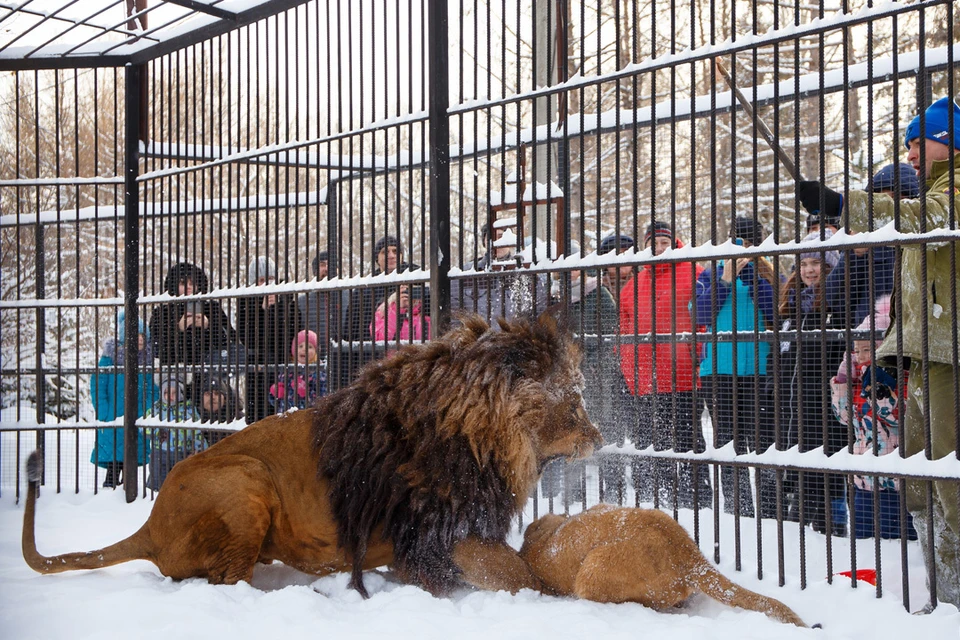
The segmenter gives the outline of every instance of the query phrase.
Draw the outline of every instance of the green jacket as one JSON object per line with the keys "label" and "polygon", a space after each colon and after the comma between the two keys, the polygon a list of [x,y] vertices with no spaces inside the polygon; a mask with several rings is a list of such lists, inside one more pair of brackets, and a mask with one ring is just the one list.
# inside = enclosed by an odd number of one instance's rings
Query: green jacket
{"label": "green jacket", "polygon": [[[930,243],[926,245],[904,245],[900,274],[902,291],[903,355],[909,358],[923,358],[922,339],[922,313],[925,313],[928,324],[929,347],[927,356],[930,361],[953,364],[952,347],[954,341],[960,340],[960,331],[954,332],[954,320],[958,311],[951,304],[951,287],[960,280],[960,255],[956,262],[956,268],[951,269],[951,245],[958,246],[958,241]],[[950,216],[951,198],[960,200],[960,190],[952,197],[950,191],[949,159],[933,163],[926,193],[926,226],[928,231],[950,228]],[[846,205],[851,231],[867,231],[869,216],[867,192],[850,190]],[[920,233],[921,200],[917,199],[900,200],[900,233]],[[873,194],[874,230],[894,220],[894,203],[891,197],[881,194]],[[897,339],[893,324],[877,354],[880,358],[896,357]],[[960,152],[954,158],[954,185],[960,189]],[[921,256],[925,249],[927,260],[927,282],[922,281]],[[921,306],[921,288],[925,283],[927,294],[926,309]]]}

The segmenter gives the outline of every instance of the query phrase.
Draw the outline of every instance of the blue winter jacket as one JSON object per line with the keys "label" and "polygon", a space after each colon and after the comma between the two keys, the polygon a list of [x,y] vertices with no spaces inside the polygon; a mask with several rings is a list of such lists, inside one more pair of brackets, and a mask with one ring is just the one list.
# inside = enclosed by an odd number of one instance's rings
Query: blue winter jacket
{"label": "blue winter jacket", "polygon": [[[845,309],[849,307],[852,311],[851,327],[856,327],[872,312],[876,299],[892,293],[894,284],[895,250],[891,247],[873,247],[874,295],[870,295],[869,271],[871,258],[869,253],[863,256],[856,256],[852,251],[842,255],[838,265],[826,276],[825,291],[826,300],[831,309]],[[850,281],[849,298],[845,285],[845,274],[849,268]]]}
{"label": "blue winter jacket", "polygon": [[[742,269],[739,276],[734,282],[736,286],[736,332],[751,334],[738,339],[736,374],[741,376],[766,374],[770,346],[769,342],[760,342],[755,348],[753,331],[764,331],[773,319],[773,289],[767,280],[761,277],[756,278],[756,290],[754,283],[754,265],[751,261]],[[698,325],[707,325],[708,331],[727,332],[734,331],[734,287],[720,280],[725,265],[721,260],[715,273],[712,269],[705,269],[698,278],[696,285],[696,321]],[[700,367],[700,377],[721,374],[732,375],[734,371],[733,342],[717,341],[717,357],[714,358],[712,342],[706,337]],[[714,308],[713,293],[716,289],[716,305]]]}
{"label": "blue winter jacket", "polygon": [[[110,372],[92,374],[90,383],[91,395],[98,422],[112,422],[124,414],[125,408],[124,390],[125,374]],[[91,462],[103,467],[112,462],[122,462],[124,458],[124,428],[106,427],[97,430],[97,443],[91,454]],[[152,375],[148,373],[138,373],[138,401],[137,416],[141,417],[160,397],[159,388],[154,384]],[[110,339],[106,342],[104,352],[98,363],[98,367],[123,366],[122,334],[123,321],[121,313],[117,340]],[[146,463],[150,449],[150,443],[145,439],[143,429],[137,429],[138,466]],[[148,347],[138,354],[138,359],[146,366],[152,365],[152,355],[147,339]],[[141,332],[148,333],[141,320]]]}

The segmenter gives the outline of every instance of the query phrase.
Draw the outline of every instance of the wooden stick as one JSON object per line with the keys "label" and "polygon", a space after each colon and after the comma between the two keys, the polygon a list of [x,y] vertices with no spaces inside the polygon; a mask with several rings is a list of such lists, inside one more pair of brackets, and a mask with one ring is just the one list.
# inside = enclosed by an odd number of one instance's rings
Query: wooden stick
{"label": "wooden stick", "polygon": [[770,130],[762,120],[758,117],[751,104],[746,97],[735,84],[732,78],[719,59],[715,57],[714,61],[718,71],[723,77],[737,98],[744,111],[753,119],[754,123],[761,135],[774,152],[786,170],[795,182],[800,182],[802,178],[792,160],[779,144]]}

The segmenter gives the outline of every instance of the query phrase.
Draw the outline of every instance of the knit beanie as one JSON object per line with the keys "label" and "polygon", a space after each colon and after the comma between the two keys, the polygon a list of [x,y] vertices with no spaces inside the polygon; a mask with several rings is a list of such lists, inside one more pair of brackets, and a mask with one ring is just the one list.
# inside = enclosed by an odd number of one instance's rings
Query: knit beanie
{"label": "knit beanie", "polygon": [[876,173],[868,182],[866,190],[874,192],[895,190],[895,180],[898,168],[899,173],[900,197],[917,198],[920,192],[918,179],[915,171],[911,165],[906,163],[900,163],[899,165],[891,164],[885,166]]}
{"label": "knit beanie", "polygon": [[292,355],[295,361],[297,357],[297,352],[299,344],[305,340],[309,342],[317,351],[318,347],[318,339],[316,333],[310,330],[301,330],[296,336],[292,344],[291,351]]}
{"label": "knit beanie", "polygon": [[667,237],[673,240],[674,238],[674,233],[672,228],[668,223],[660,221],[648,225],[644,238],[644,243],[650,242],[652,237]]}
{"label": "knit beanie", "polygon": [[319,262],[328,262],[329,255],[327,251],[322,251],[313,259],[312,264],[312,271],[315,277],[319,275]]}
{"label": "knit beanie", "polygon": [[751,218],[742,216],[738,216],[735,220],[733,228],[733,237],[742,239],[749,242],[753,245],[759,245],[763,240],[763,226],[757,221]]}
{"label": "knit beanie", "polygon": [[277,273],[275,263],[270,259],[264,256],[260,256],[251,261],[248,268],[248,284],[256,284],[259,279],[263,278],[267,279],[276,278]]}
{"label": "knit beanie", "polygon": [[634,247],[634,241],[632,237],[622,234],[612,234],[603,238],[597,249],[598,255],[603,255],[611,251],[622,251]]}
{"label": "knit beanie", "polygon": [[[839,252],[835,250],[817,251],[807,249],[799,255],[801,260],[809,258],[814,258],[826,262],[832,269],[836,268],[840,258]],[[809,234],[803,238],[802,243],[812,242],[820,241],[820,230]],[[833,234],[833,230],[826,228],[824,239],[829,239]]]}
{"label": "knit beanie", "polygon": [[398,254],[402,254],[402,246],[399,240],[395,237],[391,235],[386,235],[378,239],[375,244],[373,253],[374,259],[378,256],[381,250],[389,246],[396,246]]}
{"label": "knit beanie", "polygon": [[[925,110],[925,126],[924,137],[931,140],[956,148],[960,148],[960,107],[948,97],[943,97],[932,104]],[[908,125],[905,132],[904,143],[909,150],[909,142],[920,137],[920,118],[919,113]],[[953,136],[950,135],[949,124],[949,114],[952,107],[953,114]]]}
{"label": "knit beanie", "polygon": [[[119,309],[117,317],[117,339],[122,345],[126,339],[125,326],[125,310]],[[149,345],[151,336],[148,324],[143,319],[138,317],[138,333],[144,336],[147,343]]]}

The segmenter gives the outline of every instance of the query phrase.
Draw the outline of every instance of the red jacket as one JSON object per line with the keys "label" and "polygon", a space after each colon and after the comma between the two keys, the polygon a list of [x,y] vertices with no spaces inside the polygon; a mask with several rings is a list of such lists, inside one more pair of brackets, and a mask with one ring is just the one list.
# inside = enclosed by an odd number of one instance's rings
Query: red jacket
{"label": "red jacket", "polygon": [[[695,281],[703,269],[694,263],[681,263],[648,265],[641,269],[635,278],[626,283],[620,293],[620,332],[626,340],[636,335],[649,336],[653,329],[654,305],[656,309],[656,334],[693,333],[690,305],[695,296]],[[633,395],[690,391],[694,388],[696,363],[693,353],[693,345],[688,343],[664,343],[656,345],[656,385],[654,389],[654,344],[621,344],[621,367],[628,387]],[[676,240],[676,247],[683,247],[682,241]],[[652,298],[654,291],[654,278],[656,299]],[[677,377],[674,383],[674,369]]]}

